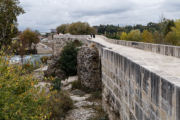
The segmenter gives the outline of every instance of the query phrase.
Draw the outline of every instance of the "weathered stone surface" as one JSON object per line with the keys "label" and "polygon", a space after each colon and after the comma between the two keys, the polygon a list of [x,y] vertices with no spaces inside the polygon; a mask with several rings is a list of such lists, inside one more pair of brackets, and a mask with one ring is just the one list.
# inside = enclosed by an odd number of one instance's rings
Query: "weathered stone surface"
{"label": "weathered stone surface", "polygon": [[110,120],[116,120],[114,119],[123,120],[180,120],[180,72],[180,59],[173,57],[166,56],[137,49],[113,44],[111,40],[104,40],[100,38],[95,38],[89,42],[97,45],[101,55],[102,69],[103,95],[103,103],[105,110],[110,114]]}
{"label": "weathered stone surface", "polygon": [[80,80],[82,85],[90,89],[94,90],[101,89],[101,83],[102,85],[101,78],[101,71],[100,60],[98,50],[94,47],[82,47],[78,53],[77,62],[78,60],[78,74],[79,80]]}
{"label": "weathered stone surface", "polygon": [[45,77],[50,77],[51,76],[56,77],[63,80],[64,78],[65,80],[65,76],[66,77],[64,72],[60,69],[58,59],[60,58],[57,57],[55,58],[53,58],[51,63],[49,65],[47,71],[44,71]]}

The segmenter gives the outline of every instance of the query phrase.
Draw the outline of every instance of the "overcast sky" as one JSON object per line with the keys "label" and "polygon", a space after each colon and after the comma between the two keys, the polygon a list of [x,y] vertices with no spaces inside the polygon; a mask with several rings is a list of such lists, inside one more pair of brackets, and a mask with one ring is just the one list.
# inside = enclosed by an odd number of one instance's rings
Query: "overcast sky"
{"label": "overcast sky", "polygon": [[79,21],[87,22],[91,25],[108,24],[123,25],[145,24],[151,21],[153,22],[157,22],[160,20],[160,16],[164,15],[163,16],[170,19],[180,19],[180,0],[20,0],[22,6],[26,12],[25,14],[18,17],[19,29],[23,30],[26,28],[36,29],[42,32],[46,32],[50,29],[55,28],[59,25],[65,23],[69,23]]}

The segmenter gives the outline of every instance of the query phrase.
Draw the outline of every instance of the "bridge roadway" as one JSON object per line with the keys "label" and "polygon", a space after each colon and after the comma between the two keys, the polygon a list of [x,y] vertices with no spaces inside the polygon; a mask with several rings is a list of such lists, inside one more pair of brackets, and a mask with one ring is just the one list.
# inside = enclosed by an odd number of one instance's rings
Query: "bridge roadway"
{"label": "bridge roadway", "polygon": [[108,42],[100,36],[96,36],[98,37],[91,39],[91,40],[100,44],[115,52],[120,54],[121,55],[122,55],[136,63],[137,63],[142,67],[143,67],[152,72],[155,73],[163,78],[165,78],[175,85],[180,87],[180,59],[175,57],[167,56],[151,52],[138,49],[130,47],[119,45],[113,44]]}

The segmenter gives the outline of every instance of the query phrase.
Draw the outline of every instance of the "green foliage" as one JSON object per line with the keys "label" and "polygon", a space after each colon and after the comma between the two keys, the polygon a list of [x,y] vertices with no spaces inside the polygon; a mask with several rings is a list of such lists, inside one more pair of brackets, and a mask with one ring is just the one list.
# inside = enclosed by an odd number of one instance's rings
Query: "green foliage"
{"label": "green foliage", "polygon": [[73,105],[73,101],[72,100],[69,96],[68,93],[67,93],[64,91],[59,91],[61,92],[54,91],[54,93],[53,91],[49,100],[48,105],[48,106],[51,112],[51,118],[49,119],[54,120],[58,120],[63,117],[65,117],[66,113],[74,107]]}
{"label": "green foliage", "polygon": [[96,32],[94,28],[93,27],[89,27],[91,26],[87,23],[85,22],[74,22],[76,23],[68,24],[63,24],[56,28],[57,32],[60,33],[64,33],[62,34],[69,33],[75,35],[88,35],[92,33],[94,33],[95,35]]}
{"label": "green foliage", "polygon": [[[176,31],[178,31],[177,24],[178,24],[177,20],[175,23],[174,20],[170,20],[163,17],[159,23],[156,23],[150,22],[146,25],[144,25],[138,24],[133,26],[129,25],[125,26],[106,25],[94,26],[97,30],[98,34],[102,34],[109,38],[115,39],[128,40],[142,42],[154,43],[163,44],[178,45],[180,44],[178,41],[179,39],[178,34],[180,34]],[[173,30],[173,29],[177,29],[177,30]],[[119,34],[120,32],[121,34],[121,35]],[[127,34],[128,32],[128,36]]]}
{"label": "green foliage", "polygon": [[16,36],[18,32],[17,25],[17,16],[19,16],[19,15],[24,13],[24,10],[21,8],[19,0],[0,0],[0,48],[2,45],[6,45],[11,44],[12,38]]}
{"label": "green foliage", "polygon": [[52,82],[52,84],[53,90],[57,90],[60,91],[61,89],[61,80],[57,78],[55,78]]}
{"label": "green foliage", "polygon": [[24,74],[27,72],[21,66],[9,65],[9,63],[2,57],[0,57],[0,76],[1,74],[0,81],[0,119],[3,120],[39,120],[46,119],[50,116],[48,108],[45,106],[47,98],[44,93],[42,89],[41,93],[38,88],[34,86],[39,82],[35,81],[32,76],[28,74]]}
{"label": "green foliage", "polygon": [[128,33],[127,39],[133,41],[141,41],[142,37],[141,39],[141,34],[139,30],[131,30],[130,33]]}
{"label": "green foliage", "polygon": [[77,57],[78,49],[73,42],[69,42],[63,49],[61,53],[59,61],[60,67],[60,69],[64,71],[67,77],[68,76],[72,76],[77,74]]}
{"label": "green foliage", "polygon": [[143,42],[151,43],[155,42],[154,41],[152,33],[147,30],[144,30],[142,34],[142,38]]}
{"label": "green foliage", "polygon": [[180,20],[177,20],[175,23],[175,27],[172,27],[170,32],[166,35],[165,42],[168,44],[176,45],[180,45]]}
{"label": "green foliage", "polygon": [[56,28],[56,30],[58,34],[60,33],[64,34],[69,32],[68,31],[69,24],[63,24],[59,26]]}

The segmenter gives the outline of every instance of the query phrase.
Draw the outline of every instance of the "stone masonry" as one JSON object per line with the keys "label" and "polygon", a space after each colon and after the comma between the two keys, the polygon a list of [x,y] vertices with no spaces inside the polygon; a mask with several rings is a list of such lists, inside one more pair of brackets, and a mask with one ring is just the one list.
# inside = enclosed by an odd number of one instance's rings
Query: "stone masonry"
{"label": "stone masonry", "polygon": [[[180,60],[177,58],[170,57],[144,51],[132,48],[121,46],[106,42],[99,38],[92,40],[88,41],[97,45],[101,55],[102,71],[103,93],[103,100],[104,108],[109,114],[111,120],[180,120],[180,87],[179,66]],[[157,59],[162,60],[161,62],[158,62]],[[136,56],[135,54],[137,50],[138,54]],[[167,62],[171,59],[171,63]],[[151,59],[152,56],[156,57]]]}
{"label": "stone masonry", "polygon": [[78,53],[77,62],[78,60],[78,74],[79,80],[80,80],[82,85],[90,89],[95,90],[101,89],[102,82],[101,81],[101,70],[99,54],[97,48],[93,47],[82,47]]}

